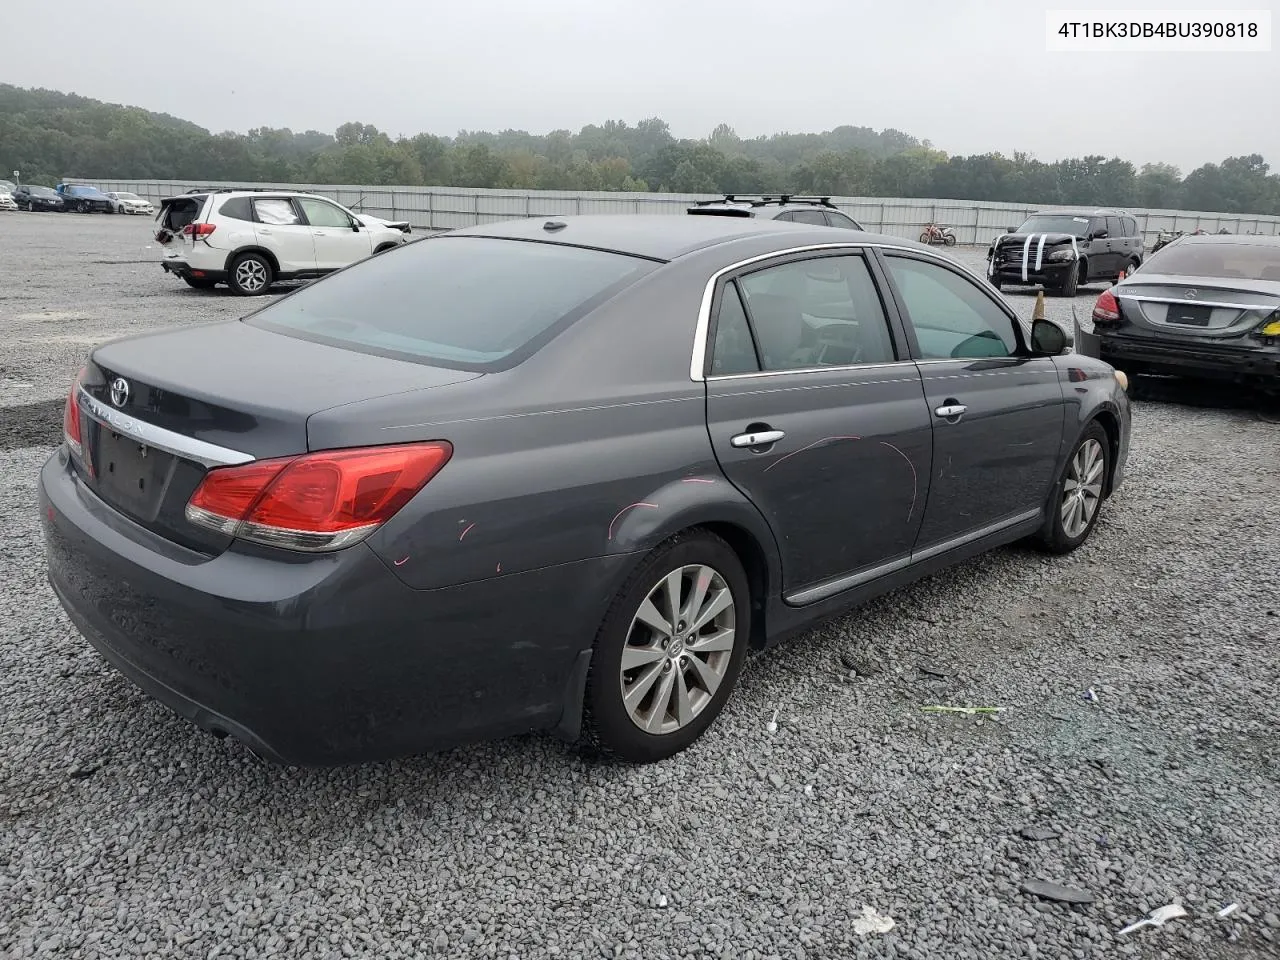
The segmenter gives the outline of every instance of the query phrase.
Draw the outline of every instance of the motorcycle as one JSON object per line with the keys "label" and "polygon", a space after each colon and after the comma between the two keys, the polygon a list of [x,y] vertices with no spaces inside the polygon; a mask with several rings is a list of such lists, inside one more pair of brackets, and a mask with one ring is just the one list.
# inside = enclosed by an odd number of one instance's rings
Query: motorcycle
{"label": "motorcycle", "polygon": [[930,245],[939,244],[950,246],[956,245],[956,237],[950,227],[929,223],[919,237],[919,242]]}

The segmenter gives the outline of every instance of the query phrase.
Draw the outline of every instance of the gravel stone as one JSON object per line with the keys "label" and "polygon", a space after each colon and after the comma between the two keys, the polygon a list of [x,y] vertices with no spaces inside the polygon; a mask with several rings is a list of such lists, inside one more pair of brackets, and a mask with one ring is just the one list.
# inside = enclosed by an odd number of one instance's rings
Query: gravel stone
{"label": "gravel stone", "polygon": [[[214,740],[153,702],[104,664],[66,619],[47,584],[35,497],[36,472],[59,440],[62,397],[90,345],[119,335],[237,318],[261,303],[193,289],[160,273],[150,219],[62,214],[0,214],[0,810],[0,956],[99,957],[536,957],[936,958],[1255,959],[1274,957],[1280,926],[1280,751],[1273,700],[1279,687],[1280,429],[1243,404],[1210,406],[1197,391],[1138,399],[1127,480],[1085,548],[1063,559],[1008,547],[906,588],[748,661],[734,698],[701,743],[667,763],[640,767],[591,765],[551,737],[531,736],[369,767],[312,771],[262,766],[232,741]],[[1007,705],[998,722],[918,713],[940,682],[920,678],[920,660],[947,665],[947,703]],[[1033,901],[1019,886],[1041,876],[1094,894],[1088,907]],[[1158,906],[1183,901],[1192,916],[1119,942],[1115,932]],[[886,665],[873,682],[838,684],[830,673],[848,650]],[[867,905],[896,922],[885,935],[858,936],[852,926]],[[1009,825],[1052,822],[1062,837],[1051,844],[1027,844]],[[1048,317],[1071,326],[1071,301],[1048,297]],[[1035,293],[1009,290],[1008,299],[1029,318]],[[1103,287],[1093,285],[1074,300],[1083,319]],[[786,726],[768,737],[760,720],[780,708]],[[954,258],[981,270],[983,251],[957,250]],[[1219,922],[1215,910],[1235,900],[1240,914]]]}

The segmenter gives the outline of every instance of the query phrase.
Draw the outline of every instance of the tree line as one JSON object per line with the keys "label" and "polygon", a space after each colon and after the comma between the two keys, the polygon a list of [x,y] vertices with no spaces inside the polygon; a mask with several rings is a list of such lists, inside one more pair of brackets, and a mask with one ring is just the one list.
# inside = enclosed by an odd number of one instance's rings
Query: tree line
{"label": "tree line", "polygon": [[454,137],[393,135],[361,122],[345,123],[332,133],[266,128],[216,134],[180,118],[67,94],[0,84],[0,176],[19,169],[25,182],[54,184],[60,177],[342,184],[698,193],[804,193],[835,196],[929,198],[1053,205],[1066,204],[1197,210],[1239,214],[1280,215],[1280,178],[1257,153],[1206,164],[1186,174],[1161,162],[1137,167],[1124,159],[1092,155],[1046,163],[1022,153],[952,156],[900,130],[843,126],[818,134],[776,134],[745,139],[723,123],[703,139],[677,139],[663,120],[654,117],[632,125],[619,121],[547,133],[461,131]]}

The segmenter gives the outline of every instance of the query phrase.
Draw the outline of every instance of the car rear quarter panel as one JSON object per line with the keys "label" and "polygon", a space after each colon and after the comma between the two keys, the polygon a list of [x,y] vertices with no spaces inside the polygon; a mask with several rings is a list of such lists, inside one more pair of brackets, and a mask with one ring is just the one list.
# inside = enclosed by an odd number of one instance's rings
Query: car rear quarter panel
{"label": "car rear quarter panel", "polygon": [[413,393],[337,408],[314,416],[308,426],[311,447],[446,439],[455,447],[451,461],[410,504],[368,542],[406,583],[418,589],[432,589],[593,558],[643,553],[673,533],[701,522],[733,523],[754,537],[772,565],[777,551],[761,514],[720,474],[705,425],[705,386],[689,378],[689,364],[701,296],[718,257],[702,254],[685,257],[655,272],[578,322],[521,365],[434,393]]}

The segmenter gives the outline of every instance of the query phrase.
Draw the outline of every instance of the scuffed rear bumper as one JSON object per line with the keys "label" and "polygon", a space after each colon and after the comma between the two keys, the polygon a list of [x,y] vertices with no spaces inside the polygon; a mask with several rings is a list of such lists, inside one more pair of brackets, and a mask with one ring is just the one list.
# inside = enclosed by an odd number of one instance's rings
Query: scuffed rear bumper
{"label": "scuffed rear bumper", "polygon": [[236,545],[212,560],[162,540],[110,509],[76,479],[61,450],[49,458],[40,474],[39,499],[50,583],[73,622],[99,653],[144,691],[205,730],[229,734],[271,761],[308,766],[328,766],[406,756],[539,729],[575,733],[586,663],[609,593],[628,557],[584,561],[437,590],[413,590],[364,544],[329,555],[299,556]]}
{"label": "scuffed rear bumper", "polygon": [[1269,345],[1261,341],[1236,348],[1209,348],[1179,343],[1149,341],[1103,333],[1096,334],[1096,357],[1129,373],[1166,375],[1190,378],[1244,383],[1280,390],[1280,343]]}

